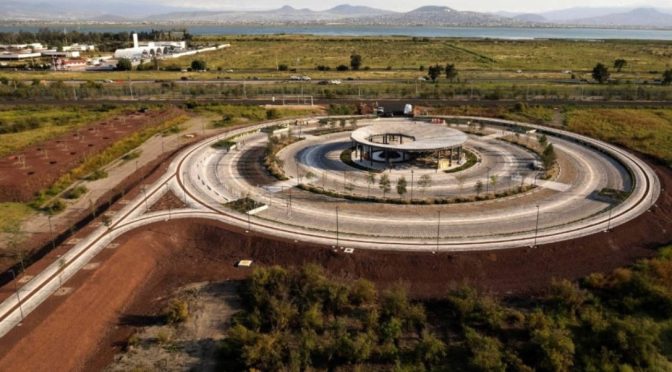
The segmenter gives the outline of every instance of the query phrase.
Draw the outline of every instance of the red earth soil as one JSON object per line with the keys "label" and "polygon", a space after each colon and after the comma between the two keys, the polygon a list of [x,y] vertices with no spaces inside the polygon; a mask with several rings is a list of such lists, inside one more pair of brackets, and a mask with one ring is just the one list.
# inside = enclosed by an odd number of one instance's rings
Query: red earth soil
{"label": "red earth soil", "polygon": [[663,184],[665,192],[653,210],[612,231],[570,241],[546,245],[535,249],[524,248],[484,252],[452,253],[411,253],[356,250],[353,254],[345,254],[332,248],[280,240],[271,237],[252,235],[220,223],[200,220],[177,220],[156,224],[127,234],[117,241],[121,244],[115,249],[107,249],[93,260],[101,266],[79,273],[64,286],[74,288],[66,296],[53,296],[28,317],[21,327],[16,328],[0,340],[0,370],[99,370],[109,363],[136,326],[151,323],[171,292],[180,286],[197,281],[239,279],[248,275],[251,270],[234,268],[235,261],[245,258],[254,260],[256,266],[276,265],[297,266],[307,263],[319,264],[336,277],[345,279],[368,278],[382,288],[401,282],[408,286],[410,295],[417,299],[434,299],[443,297],[451,288],[467,283],[500,297],[530,295],[543,292],[554,278],[577,279],[593,272],[605,272],[655,254],[657,247],[672,242],[672,170],[663,166],[654,166]]}
{"label": "red earth soil", "polygon": [[19,152],[0,159],[0,202],[27,202],[33,199],[37,192],[50,186],[60,177],[79,165],[88,157],[101,151],[130,134],[160,123],[176,116],[177,109],[172,108],[164,110],[153,110],[145,112],[131,112],[88,125],[47,141],[28,147]]}

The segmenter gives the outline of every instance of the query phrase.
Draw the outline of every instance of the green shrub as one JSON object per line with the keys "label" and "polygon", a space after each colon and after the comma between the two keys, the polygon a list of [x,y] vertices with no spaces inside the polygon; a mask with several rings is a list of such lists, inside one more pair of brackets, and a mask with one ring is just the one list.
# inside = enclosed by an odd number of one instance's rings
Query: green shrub
{"label": "green shrub", "polygon": [[73,188],[72,188],[66,192],[63,196],[67,199],[77,199],[86,193],[89,190],[84,186],[78,186]]}
{"label": "green shrub", "polygon": [[171,301],[164,312],[164,317],[167,324],[176,324],[185,322],[189,317],[189,306],[187,302],[183,300],[177,299],[172,301]]}

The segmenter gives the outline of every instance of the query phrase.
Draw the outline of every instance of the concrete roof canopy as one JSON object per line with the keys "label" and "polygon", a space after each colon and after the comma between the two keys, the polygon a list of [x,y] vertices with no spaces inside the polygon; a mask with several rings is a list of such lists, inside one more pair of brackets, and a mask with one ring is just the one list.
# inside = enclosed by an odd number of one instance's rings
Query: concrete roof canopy
{"label": "concrete roof canopy", "polygon": [[[382,149],[389,149],[407,151],[425,152],[460,147],[467,141],[467,135],[461,131],[444,126],[435,124],[419,123],[408,121],[386,122],[360,128],[352,132],[351,139],[360,144]],[[372,137],[386,135],[401,135],[407,138],[412,138],[399,143],[386,144],[372,141]]]}

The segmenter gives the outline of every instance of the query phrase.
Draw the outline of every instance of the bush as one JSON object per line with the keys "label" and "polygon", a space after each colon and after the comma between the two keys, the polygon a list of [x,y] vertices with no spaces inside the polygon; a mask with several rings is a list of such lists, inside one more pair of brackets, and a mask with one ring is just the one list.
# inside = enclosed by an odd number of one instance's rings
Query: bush
{"label": "bush", "polygon": [[94,181],[100,179],[106,178],[109,174],[104,170],[100,169],[96,169],[84,178],[85,180],[90,181]]}
{"label": "bush", "polygon": [[132,70],[132,63],[130,59],[124,58],[120,58],[117,63],[116,68],[116,70],[121,71],[128,71]]}
{"label": "bush", "polygon": [[339,71],[343,72],[344,71],[348,71],[349,69],[350,68],[346,65],[342,64],[336,67],[336,70]]}
{"label": "bush", "polygon": [[64,198],[69,199],[77,199],[86,193],[89,190],[84,186],[78,186],[69,190],[64,194]]}
{"label": "bush", "polygon": [[207,69],[207,65],[205,61],[200,59],[198,60],[193,60],[191,64],[191,69],[195,71],[204,71]]}
{"label": "bush", "polygon": [[170,302],[164,312],[164,317],[167,324],[176,324],[185,322],[189,317],[189,307],[187,301],[177,299]]}
{"label": "bush", "polygon": [[49,203],[42,208],[42,211],[46,212],[46,213],[51,215],[59,213],[63,211],[66,207],[66,205],[62,200],[57,198],[53,201]]}
{"label": "bush", "polygon": [[271,120],[277,119],[281,117],[281,115],[278,109],[272,108],[266,110],[266,119]]}

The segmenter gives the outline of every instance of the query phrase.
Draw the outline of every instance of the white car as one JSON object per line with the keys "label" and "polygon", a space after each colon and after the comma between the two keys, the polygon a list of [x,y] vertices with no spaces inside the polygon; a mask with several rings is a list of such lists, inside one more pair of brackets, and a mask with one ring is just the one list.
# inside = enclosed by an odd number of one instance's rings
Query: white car
{"label": "white car", "polygon": [[330,79],[329,84],[335,85],[338,85],[342,83],[341,80],[331,80]]}

